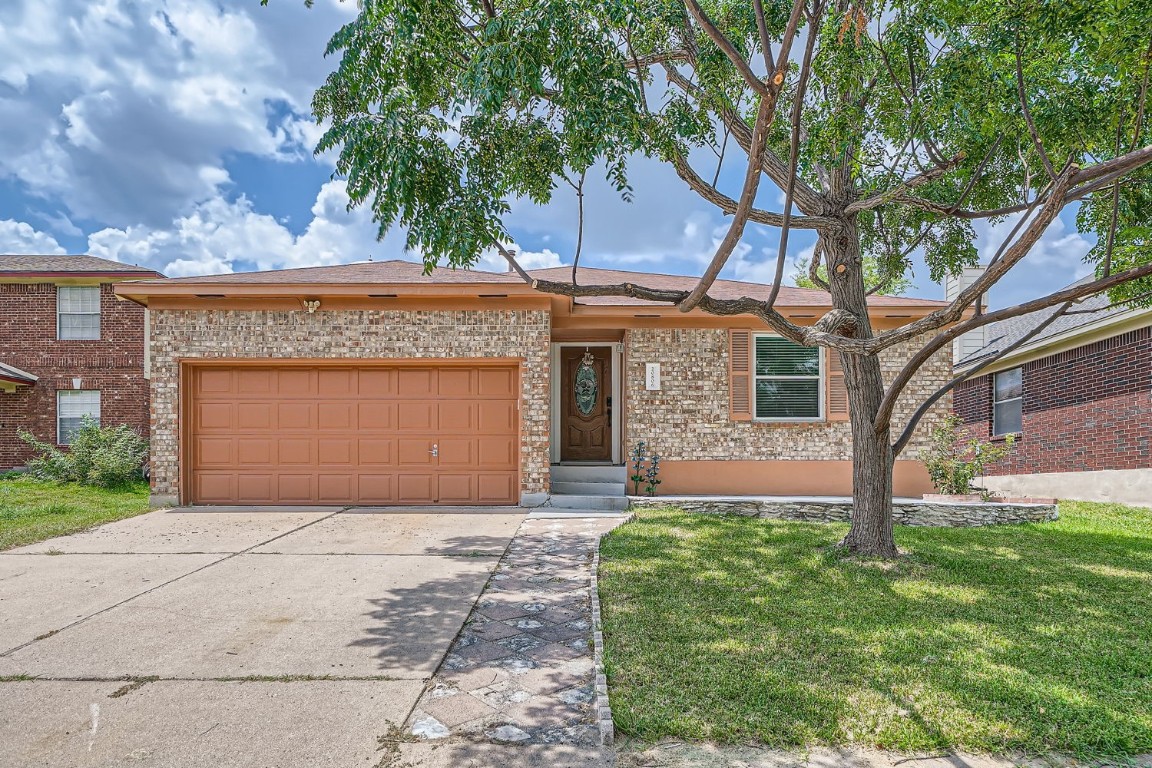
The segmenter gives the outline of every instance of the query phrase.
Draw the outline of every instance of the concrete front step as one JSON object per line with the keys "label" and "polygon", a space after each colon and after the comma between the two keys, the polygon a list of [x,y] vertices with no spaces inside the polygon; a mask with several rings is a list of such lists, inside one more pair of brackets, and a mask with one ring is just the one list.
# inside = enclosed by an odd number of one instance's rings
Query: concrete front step
{"label": "concrete front step", "polygon": [[561,495],[625,496],[625,484],[621,482],[576,482],[552,481],[552,494]]}
{"label": "concrete front step", "polygon": [[534,508],[525,518],[530,519],[614,518],[625,518],[631,513],[619,510],[594,510],[552,507]]}
{"label": "concrete front step", "polygon": [[553,494],[548,502],[550,507],[583,510],[607,510],[624,511],[629,509],[629,499],[624,496],[611,496],[576,494]]}
{"label": "concrete front step", "polygon": [[624,483],[627,478],[627,468],[623,466],[597,465],[551,465],[552,482],[595,483]]}

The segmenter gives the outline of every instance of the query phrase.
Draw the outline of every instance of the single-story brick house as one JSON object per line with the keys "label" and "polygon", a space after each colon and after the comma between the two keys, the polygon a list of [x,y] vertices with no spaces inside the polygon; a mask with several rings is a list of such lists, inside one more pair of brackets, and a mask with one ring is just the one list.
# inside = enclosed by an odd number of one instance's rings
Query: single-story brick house
{"label": "single-story brick house", "polygon": [[[992,467],[979,484],[1004,494],[1039,496],[1152,505],[1152,309],[1113,304],[1105,293],[1085,299],[1071,313],[1059,318],[1033,338],[956,388],[954,407],[970,433],[982,439],[1000,440],[1013,433],[1016,449]],[[1057,311],[1051,308],[987,326],[979,345],[956,362],[958,371],[968,370],[1016,342]]]}
{"label": "single-story brick house", "polygon": [[32,255],[0,255],[0,471],[22,466],[32,457],[32,451],[17,435],[25,430],[43,441],[65,446],[84,416],[91,416],[105,424],[128,424],[146,437],[149,429],[149,389],[146,379],[145,310],[135,303],[118,300],[112,292],[113,285],[128,280],[163,277],[153,270],[90,256]]}
{"label": "single-story brick house", "polygon": [[[391,261],[123,284],[116,294],[148,307],[151,316],[152,484],[158,501],[206,504],[482,504],[541,503],[553,489],[557,468],[574,465],[619,467],[641,439],[662,456],[661,493],[843,495],[851,491],[850,432],[838,356],[792,344],[770,333],[751,317],[717,317],[627,298],[573,299],[539,293],[512,274],[440,268],[424,275],[422,263]],[[876,296],[871,304],[876,327],[894,327],[942,306],[938,301]],[[798,323],[812,323],[830,307],[826,293],[785,287],[776,306]],[[626,282],[678,288],[691,287],[692,278],[580,268],[580,283]],[[915,457],[924,443],[922,434],[896,466],[896,493],[909,496],[930,490],[927,474]],[[951,364],[946,351],[929,362],[906,395],[921,398],[950,379]],[[762,285],[720,280],[711,293],[721,297],[768,294]],[[905,344],[884,356],[890,375],[912,352]],[[919,430],[924,434],[952,405],[943,401]],[[569,267],[536,271],[541,278],[569,279]],[[897,422],[915,406],[904,401]]]}

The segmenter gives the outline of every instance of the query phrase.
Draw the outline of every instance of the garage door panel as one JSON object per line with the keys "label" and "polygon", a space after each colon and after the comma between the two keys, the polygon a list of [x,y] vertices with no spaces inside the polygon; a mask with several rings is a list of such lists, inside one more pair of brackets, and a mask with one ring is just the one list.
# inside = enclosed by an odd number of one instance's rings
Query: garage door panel
{"label": "garage door panel", "polygon": [[475,394],[474,376],[475,370],[466,368],[458,369],[442,369],[438,371],[436,392],[440,397],[466,398]]}
{"label": "garage door panel", "polygon": [[264,430],[273,428],[272,405],[266,402],[239,402],[236,407],[237,426],[243,430]]}
{"label": "garage door panel", "polygon": [[395,441],[388,439],[374,439],[362,438],[357,442],[358,464],[365,466],[384,465],[391,465],[396,463],[395,452]]}
{"label": "garage door panel", "polygon": [[441,438],[438,443],[439,467],[467,467],[475,463],[475,441],[469,438]]}
{"label": "garage door panel", "polygon": [[397,447],[397,465],[421,465],[432,466],[435,458],[432,453],[433,441],[426,439],[406,439],[402,438],[396,441]]}
{"label": "garage door panel", "polygon": [[387,504],[395,501],[395,476],[390,474],[360,474],[357,479],[357,499],[358,503],[375,504]]}
{"label": "garage door panel", "polygon": [[516,372],[510,368],[479,368],[477,372],[477,389],[476,394],[482,397],[516,397]]}
{"label": "garage door panel", "polygon": [[477,453],[477,464],[481,467],[505,468],[517,465],[517,441],[510,437],[484,436],[476,439]]}
{"label": "garage door panel", "polygon": [[360,429],[373,430],[393,430],[396,426],[396,404],[384,402],[359,402],[357,406],[358,425]]}
{"label": "garage door panel", "polygon": [[285,368],[276,370],[276,390],[275,394],[279,397],[302,397],[309,398],[315,395],[315,377],[318,372],[314,369]]}
{"label": "garage door panel", "polygon": [[260,474],[241,474],[236,477],[237,501],[244,503],[260,503],[275,498],[273,490],[273,476],[270,472]]}
{"label": "garage door panel", "polygon": [[518,378],[515,368],[500,369],[456,364],[388,367],[380,364],[296,367],[272,364],[255,367],[203,367],[191,371],[189,502],[221,504],[514,504],[518,496]]}
{"label": "garage door panel", "polygon": [[354,402],[320,402],[317,407],[317,427],[322,430],[347,430],[353,428],[354,420]]}
{"label": "garage door panel", "polygon": [[235,477],[230,474],[218,473],[210,472],[196,472],[193,476],[194,491],[196,499],[204,503],[227,503],[237,498],[236,491]]}
{"label": "garage door panel", "polygon": [[511,504],[516,502],[516,474],[512,471],[502,473],[483,473],[476,476],[476,502],[484,504]]}
{"label": "garage door panel", "polygon": [[424,504],[433,503],[435,499],[433,494],[434,486],[434,475],[430,473],[414,473],[402,472],[397,474],[397,492],[395,502],[409,504]]}
{"label": "garage door panel", "polygon": [[397,429],[404,431],[417,431],[426,433],[435,429],[436,425],[436,406],[432,401],[405,403],[397,409]]}
{"label": "garage door panel", "polygon": [[234,462],[234,441],[227,437],[198,437],[194,444],[194,459],[198,466],[215,466],[230,467]]}
{"label": "garage door panel", "polygon": [[200,431],[218,429],[227,430],[233,428],[233,405],[229,403],[218,403],[209,402],[200,404],[196,411],[196,426]]}
{"label": "garage door panel", "polygon": [[307,503],[316,499],[313,474],[279,474],[275,476],[277,500],[282,503]]}
{"label": "garage door panel", "polygon": [[403,368],[397,370],[397,395],[402,398],[413,398],[430,397],[435,393],[434,382],[435,369],[415,368]]}
{"label": "garage door panel", "polygon": [[353,441],[349,438],[345,439],[332,438],[328,439],[318,439],[317,444],[317,456],[319,465],[351,465],[355,463]]}
{"label": "garage door panel", "polygon": [[313,449],[313,440],[306,437],[299,437],[295,438],[281,438],[276,441],[277,449],[277,463],[287,465],[311,465],[315,463],[315,457]]}
{"label": "garage door panel", "polygon": [[476,403],[464,401],[446,401],[437,404],[438,416],[437,420],[440,431],[447,431],[472,432],[475,427],[475,421]]}
{"label": "garage door panel", "polygon": [[324,397],[341,397],[356,394],[356,372],[352,369],[328,369],[320,368],[317,373],[317,393]]}
{"label": "garage door panel", "polygon": [[217,393],[228,394],[234,392],[234,372],[230,370],[210,369],[203,369],[198,372],[197,386],[200,393],[213,394]]}
{"label": "garage door panel", "polygon": [[396,396],[396,370],[384,368],[367,368],[357,371],[357,394],[361,397],[376,397],[381,398],[392,397]]}
{"label": "garage door panel", "polygon": [[438,500],[442,503],[466,503],[475,499],[474,483],[475,477],[472,473],[448,474],[442,474],[437,475],[437,482]]}
{"label": "garage door panel", "polygon": [[499,401],[481,401],[476,403],[477,419],[477,431],[483,434],[505,434],[516,431],[517,421],[517,411],[515,402]]}
{"label": "garage door panel", "polygon": [[240,368],[229,372],[234,376],[234,391],[238,394],[260,394],[269,395],[273,393],[274,373],[272,369],[252,369]]}
{"label": "garage door panel", "polygon": [[280,430],[290,430],[311,429],[316,426],[314,416],[318,404],[302,402],[287,402],[278,404],[276,410],[276,428]]}
{"label": "garage door panel", "polygon": [[351,473],[344,474],[320,474],[317,479],[317,500],[321,503],[329,504],[334,503],[344,503],[351,502],[354,498],[353,492],[354,478]]}
{"label": "garage door panel", "polygon": [[241,465],[252,465],[267,466],[273,463],[273,446],[271,438],[240,438],[235,441],[236,447],[236,464]]}

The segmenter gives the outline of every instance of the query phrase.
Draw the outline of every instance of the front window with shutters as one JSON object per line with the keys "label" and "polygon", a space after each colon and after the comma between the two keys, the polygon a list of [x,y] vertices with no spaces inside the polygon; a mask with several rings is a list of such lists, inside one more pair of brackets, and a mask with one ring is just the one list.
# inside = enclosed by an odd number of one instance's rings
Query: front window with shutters
{"label": "front window with shutters", "polygon": [[756,420],[781,421],[818,421],[824,418],[824,371],[822,350],[817,347],[806,347],[777,336],[757,335],[755,339],[754,392],[754,411]]}
{"label": "front window with shutters", "polygon": [[58,340],[100,340],[100,286],[58,286],[57,291]]}

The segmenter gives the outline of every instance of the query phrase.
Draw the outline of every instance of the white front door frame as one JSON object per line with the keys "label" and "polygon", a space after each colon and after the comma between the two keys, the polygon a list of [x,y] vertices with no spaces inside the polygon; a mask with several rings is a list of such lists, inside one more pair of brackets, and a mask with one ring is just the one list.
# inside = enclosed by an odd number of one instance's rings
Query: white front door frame
{"label": "white front door frame", "polygon": [[552,342],[550,357],[552,404],[550,439],[550,464],[560,464],[560,438],[562,396],[561,367],[560,353],[562,347],[610,348],[611,372],[610,376],[612,433],[611,462],[615,465],[622,464],[621,448],[623,344],[619,342]]}

